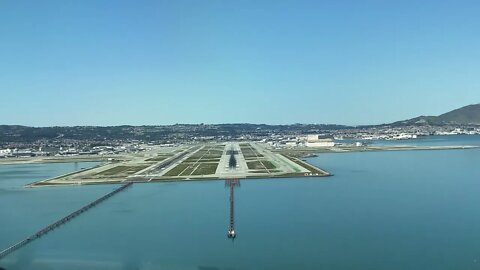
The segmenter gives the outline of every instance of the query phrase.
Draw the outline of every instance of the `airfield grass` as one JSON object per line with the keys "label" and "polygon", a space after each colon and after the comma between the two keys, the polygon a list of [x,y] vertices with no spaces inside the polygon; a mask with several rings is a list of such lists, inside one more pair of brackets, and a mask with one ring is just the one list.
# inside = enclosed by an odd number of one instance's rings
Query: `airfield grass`
{"label": "airfield grass", "polygon": [[206,175],[215,174],[217,168],[219,163],[218,161],[214,162],[200,162],[196,163],[192,162],[188,162],[184,161],[183,163],[179,164],[175,167],[164,174],[164,176],[178,176],[201,175]]}
{"label": "airfield grass", "polygon": [[220,160],[221,155],[213,155],[205,154],[207,155],[199,156],[191,156],[184,161],[187,162],[193,162],[206,160],[215,159]]}
{"label": "airfield grass", "polygon": [[250,173],[256,173],[263,174],[267,174],[270,172],[266,170],[252,170],[254,171],[250,171]]}
{"label": "airfield grass", "polygon": [[276,167],[273,163],[267,160],[261,160],[261,161],[265,167],[266,168],[270,170],[271,169],[275,169]]}
{"label": "airfield grass", "polygon": [[248,169],[256,170],[259,169],[264,169],[264,167],[260,161],[256,160],[257,161],[251,161],[247,162],[247,165]]}
{"label": "airfield grass", "polygon": [[191,164],[179,175],[182,176],[186,176],[191,175],[194,170],[197,169],[195,168],[197,167],[192,164]]}
{"label": "airfield grass", "polygon": [[153,161],[157,162],[162,161],[168,158],[170,156],[158,156],[156,157],[147,159],[144,161]]}
{"label": "airfield grass", "polygon": [[100,172],[95,175],[98,176],[105,176],[122,175],[134,173],[146,168],[147,167],[150,165],[127,166],[120,165]]}
{"label": "airfield grass", "polygon": [[222,156],[223,152],[223,150],[219,150],[214,148],[209,148],[205,149],[202,149],[195,153],[185,160],[187,162],[192,162],[197,161],[200,159],[211,159],[218,158],[218,159]]}
{"label": "airfield grass", "polygon": [[261,154],[249,144],[244,144],[246,145],[240,144],[240,148],[242,152],[243,155],[246,159],[255,157],[258,158],[263,157],[263,155]]}
{"label": "airfield grass", "polygon": [[185,170],[190,164],[182,163],[180,164],[177,165],[177,166],[170,170],[165,173],[164,176],[177,176]]}
{"label": "airfield grass", "polygon": [[206,175],[215,174],[218,164],[219,163],[200,163],[197,168],[191,175]]}
{"label": "airfield grass", "polygon": [[275,169],[276,167],[272,162],[265,160],[256,160],[252,161],[247,161],[247,165],[248,169],[252,169],[254,170],[261,169],[265,169],[269,170],[271,169]]}
{"label": "airfield grass", "polygon": [[285,155],[284,156],[293,162],[305,168],[311,172],[311,173],[315,173],[321,175],[326,175],[325,172],[307,163],[302,161],[297,158]]}
{"label": "airfield grass", "polygon": [[204,158],[199,161],[201,162],[219,162],[220,160],[220,158]]}

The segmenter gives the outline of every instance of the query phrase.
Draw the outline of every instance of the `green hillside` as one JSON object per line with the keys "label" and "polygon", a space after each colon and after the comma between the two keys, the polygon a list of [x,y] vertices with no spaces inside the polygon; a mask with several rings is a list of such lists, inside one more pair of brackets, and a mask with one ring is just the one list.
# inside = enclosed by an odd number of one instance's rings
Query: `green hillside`
{"label": "green hillside", "polygon": [[438,116],[438,119],[445,123],[469,124],[473,124],[480,125],[480,104],[476,104],[472,105],[469,105],[449,112]]}
{"label": "green hillside", "polygon": [[405,125],[445,125],[449,124],[460,125],[480,125],[480,104],[473,104],[443,114],[438,116],[421,116],[407,120],[392,123],[392,125],[400,126]]}

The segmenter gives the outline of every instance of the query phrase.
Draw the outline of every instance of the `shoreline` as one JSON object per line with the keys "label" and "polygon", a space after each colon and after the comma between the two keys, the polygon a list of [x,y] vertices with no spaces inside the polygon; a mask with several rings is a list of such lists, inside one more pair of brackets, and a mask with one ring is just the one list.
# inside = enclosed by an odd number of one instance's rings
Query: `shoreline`
{"label": "shoreline", "polygon": [[437,146],[418,146],[396,145],[390,146],[342,146],[323,148],[300,148],[280,149],[274,150],[274,152],[291,155],[300,158],[310,158],[313,153],[313,155],[327,153],[341,153],[364,152],[394,151],[417,151],[440,150],[464,150],[475,149],[480,148],[480,146],[474,145],[459,145]]}
{"label": "shoreline", "polygon": [[[91,177],[98,174],[97,170],[101,170],[108,167],[106,171],[122,167],[127,167],[125,163],[119,162],[110,163],[106,161],[116,158],[117,161],[121,159],[128,159],[128,156],[118,156],[99,157],[97,156],[41,158],[24,158],[15,160],[1,160],[0,165],[25,164],[71,163],[74,162],[102,162],[104,163],[88,168],[83,168],[79,170],[46,179],[39,180],[25,185],[27,188],[51,186],[75,186],[90,185],[119,184],[127,182],[141,183],[158,182],[205,181],[224,180],[226,176],[216,174],[192,175],[187,176],[179,175],[174,176],[158,175],[140,175],[136,172],[130,175],[113,174],[107,177]],[[324,153],[378,152],[381,151],[416,151],[439,150],[463,150],[480,148],[480,146],[467,145],[429,146],[400,146],[341,146],[326,148],[317,148],[277,149],[271,152],[271,154],[282,156],[291,163],[301,167],[303,169],[290,172],[272,173],[268,171],[259,175],[248,173],[237,176],[241,179],[267,179],[301,177],[302,178],[312,178],[332,176],[333,174],[312,164],[304,159]],[[164,163],[166,161],[161,161],[149,167]],[[173,169],[182,162],[171,165]],[[262,153],[269,152],[264,149]],[[133,168],[135,164],[129,164]]]}
{"label": "shoreline", "polygon": [[[376,151],[404,151],[427,150],[464,150],[480,148],[480,146],[474,145],[456,145],[434,146],[393,145],[389,146],[382,145],[378,146],[362,146],[358,147],[354,146],[342,146],[323,148],[294,148],[276,149],[272,152],[295,154],[296,153],[304,153],[304,155],[296,155],[296,157],[306,158],[308,154],[335,153],[363,152]],[[81,162],[105,162],[111,159],[122,160],[126,159],[124,155],[111,155],[109,156],[92,156],[48,157],[16,158],[4,158],[0,159],[0,165],[31,164],[64,163]]]}
{"label": "shoreline", "polygon": [[36,164],[57,163],[61,163],[84,162],[106,162],[111,158],[115,158],[119,159],[125,156],[66,156],[64,157],[42,157],[20,158],[4,158],[0,159],[0,165],[4,165],[27,164]]}

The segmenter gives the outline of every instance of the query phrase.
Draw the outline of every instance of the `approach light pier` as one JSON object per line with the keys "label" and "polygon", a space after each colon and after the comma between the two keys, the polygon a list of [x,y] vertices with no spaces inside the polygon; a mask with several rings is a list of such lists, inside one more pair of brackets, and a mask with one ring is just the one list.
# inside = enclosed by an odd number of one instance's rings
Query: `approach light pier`
{"label": "approach light pier", "polygon": [[119,187],[97,199],[91,202],[79,209],[60,219],[55,222],[48,225],[42,229],[22,240],[1,251],[0,252],[0,259],[5,257],[17,250],[25,246],[31,242],[41,237],[57,228],[62,225],[70,221],[74,218],[94,207],[101,203],[107,199],[124,190],[129,187],[134,183],[128,182]]}

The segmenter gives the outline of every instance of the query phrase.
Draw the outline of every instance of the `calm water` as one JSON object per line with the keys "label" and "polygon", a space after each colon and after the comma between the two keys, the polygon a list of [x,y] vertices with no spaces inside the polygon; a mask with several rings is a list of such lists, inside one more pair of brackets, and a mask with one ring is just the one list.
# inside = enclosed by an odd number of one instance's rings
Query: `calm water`
{"label": "calm water", "polygon": [[366,141],[367,143],[371,143],[375,145],[407,145],[430,146],[434,146],[457,145],[469,145],[480,146],[480,135],[445,135],[443,136],[424,136],[414,140],[380,140]]}
{"label": "calm water", "polygon": [[[228,192],[223,181],[176,183],[137,184],[33,243],[0,261],[0,266],[9,269],[403,269],[480,269],[480,149],[468,150],[384,152],[323,154],[309,161],[330,171],[336,176],[325,178],[308,178],[261,180],[242,180],[240,188],[236,189],[236,215],[238,236],[234,243],[226,238],[228,219]],[[0,166],[0,214],[2,218],[0,249],[5,247],[92,199],[111,190],[114,186],[100,186],[24,189],[19,187],[25,183],[73,170],[75,164],[46,164],[40,165]]]}

